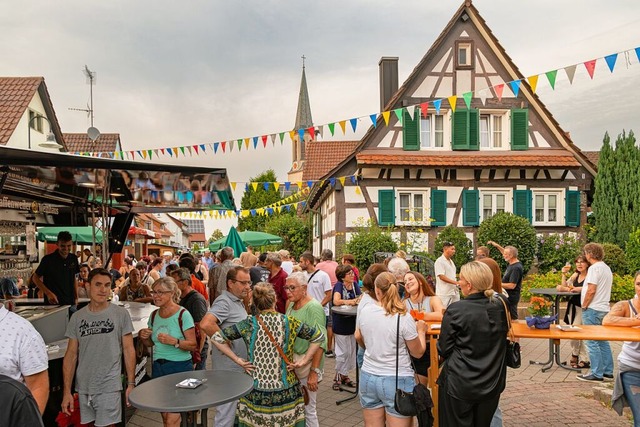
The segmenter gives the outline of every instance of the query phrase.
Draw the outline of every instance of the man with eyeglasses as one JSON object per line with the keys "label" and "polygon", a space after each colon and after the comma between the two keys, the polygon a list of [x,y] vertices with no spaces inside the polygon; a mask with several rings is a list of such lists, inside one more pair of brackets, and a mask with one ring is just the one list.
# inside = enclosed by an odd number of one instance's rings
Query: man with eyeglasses
{"label": "man with eyeglasses", "polygon": [[446,308],[452,303],[460,300],[460,296],[459,283],[456,279],[456,267],[452,258],[456,251],[455,245],[451,242],[443,242],[443,253],[436,261],[434,265],[436,280],[436,294],[442,301],[444,308]]}
{"label": "man with eyeglasses", "polygon": [[33,281],[44,294],[44,303],[48,304],[71,305],[74,312],[77,303],[76,286],[76,275],[80,273],[78,259],[75,255],[71,255],[71,250],[73,245],[71,233],[63,231],[58,234],[57,242],[58,250],[43,257],[38,267],[32,277]]}
{"label": "man with eyeglasses", "polygon": [[[190,271],[186,268],[180,268],[170,273],[181,292],[180,306],[184,307],[191,315],[195,325],[196,331],[201,330],[200,323],[207,312],[207,302],[203,296],[192,287],[192,276]],[[201,360],[195,366],[195,370],[205,370],[206,362],[208,351],[208,343],[206,339],[202,339],[197,343],[200,347]]]}
{"label": "man with eyeglasses", "polygon": [[[248,317],[248,312],[244,300],[248,300],[251,290],[251,281],[249,270],[241,266],[234,266],[226,274],[227,288],[215,300],[200,324],[201,329],[210,337],[219,330],[234,325]],[[215,427],[230,427],[234,425],[235,415],[238,401],[236,400],[216,407],[216,411],[214,423]],[[228,370],[240,372],[244,372],[243,368],[221,353],[217,348],[213,347],[212,354],[212,364],[213,370]],[[248,361],[247,347],[242,338],[230,342],[231,349],[237,356]]]}

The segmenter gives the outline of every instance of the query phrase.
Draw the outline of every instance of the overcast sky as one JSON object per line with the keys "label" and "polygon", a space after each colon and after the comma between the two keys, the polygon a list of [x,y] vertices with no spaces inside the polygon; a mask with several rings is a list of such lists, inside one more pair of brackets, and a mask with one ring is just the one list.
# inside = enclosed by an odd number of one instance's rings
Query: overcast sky
{"label": "overcast sky", "polygon": [[[406,0],[402,2],[370,0],[279,1],[275,0],[190,0],[181,2],[161,0],[60,1],[28,0],[2,2],[0,9],[0,76],[44,76],[63,132],[84,132],[90,124],[85,114],[67,108],[86,108],[90,92],[82,71],[85,64],[98,75],[94,93],[95,125],[102,132],[120,132],[123,147],[128,150],[208,143],[292,130],[294,126],[301,72],[301,56],[305,54],[308,85],[314,124],[321,124],[379,112],[378,63],[381,56],[399,56],[400,82],[404,81],[460,5],[461,1]],[[640,46],[640,2],[636,0],[603,1],[599,0],[474,0],[474,4],[525,77]],[[587,150],[599,149],[605,130],[615,136],[624,129],[640,129],[640,67],[634,54],[629,69],[621,56],[612,75],[600,60],[592,82],[580,66],[572,87],[561,72],[554,92],[541,79],[538,94],[577,145]],[[243,151],[221,156],[196,156],[178,161],[191,165],[227,167],[231,181],[245,181],[271,166],[283,182],[290,165],[290,147],[286,139],[283,147]],[[344,139],[360,137],[348,132]]]}

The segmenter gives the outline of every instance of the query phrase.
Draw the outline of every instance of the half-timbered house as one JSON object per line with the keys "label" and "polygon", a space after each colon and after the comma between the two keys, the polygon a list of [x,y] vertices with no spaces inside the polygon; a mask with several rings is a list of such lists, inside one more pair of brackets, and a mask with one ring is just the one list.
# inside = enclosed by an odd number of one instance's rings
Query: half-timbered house
{"label": "half-timbered house", "polygon": [[[404,108],[401,118],[391,112],[387,126],[380,116],[376,127],[372,126],[352,152],[334,165],[313,188],[308,203],[313,219],[313,251],[318,254],[324,247],[339,252],[360,221],[370,219],[383,226],[390,226],[397,241],[421,242],[419,250],[431,249],[441,226],[453,225],[462,228],[474,242],[477,228],[483,220],[499,212],[510,212],[526,217],[540,233],[575,231],[586,221],[586,195],[591,187],[595,172],[594,166],[574,144],[534,92],[471,2],[467,0],[457,11],[428,51],[402,85],[398,87],[397,58],[383,57],[379,63],[381,112]],[[330,185],[328,178],[357,175],[359,185]],[[509,88],[509,82],[523,79],[517,96]],[[461,95],[473,91],[469,109]],[[459,95],[454,110],[447,100],[453,95]],[[312,142],[306,146],[321,151],[322,142]],[[505,84],[503,93],[496,93],[495,86]],[[433,100],[441,100],[439,111],[434,108]],[[308,158],[305,168],[316,170]],[[419,106],[429,101],[426,113]]]}

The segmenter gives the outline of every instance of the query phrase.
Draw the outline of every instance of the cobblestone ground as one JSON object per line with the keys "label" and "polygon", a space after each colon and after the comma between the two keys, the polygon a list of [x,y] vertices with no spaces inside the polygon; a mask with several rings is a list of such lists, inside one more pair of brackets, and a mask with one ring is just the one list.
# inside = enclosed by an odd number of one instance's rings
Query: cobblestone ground
{"label": "cobblestone ground", "polygon": [[[633,424],[627,416],[621,417],[593,397],[594,391],[592,384],[578,381],[575,377],[576,373],[555,366],[545,373],[541,372],[539,366],[529,364],[529,360],[548,360],[548,341],[544,340],[522,339],[523,366],[517,370],[509,370],[507,387],[502,395],[500,405],[503,412],[505,427],[516,426],[538,427],[543,426],[629,426]],[[318,412],[321,426],[364,426],[359,399],[355,399],[337,406],[335,401],[348,396],[346,392],[338,392],[331,389],[331,381],[334,371],[334,359],[327,359],[325,366],[325,380],[321,382],[318,400]],[[160,414],[137,410],[126,425],[135,426],[153,427],[162,425]],[[571,352],[568,343],[562,343],[561,352],[565,361]],[[620,343],[611,342],[615,360],[621,347]],[[214,408],[209,413],[209,426],[213,426]],[[355,374],[350,377],[355,380]]]}

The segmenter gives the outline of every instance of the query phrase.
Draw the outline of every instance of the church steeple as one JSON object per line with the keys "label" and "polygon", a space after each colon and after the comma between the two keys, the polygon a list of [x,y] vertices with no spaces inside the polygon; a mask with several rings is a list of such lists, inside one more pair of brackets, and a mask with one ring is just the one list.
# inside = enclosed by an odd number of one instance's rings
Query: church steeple
{"label": "church steeple", "polygon": [[[294,128],[295,134],[292,146],[292,166],[289,173],[290,177],[300,175],[304,166],[305,154],[305,144],[311,140],[311,136],[307,130],[305,130],[314,125],[313,124],[306,78],[305,56],[303,55],[302,73],[296,117]],[[298,133],[299,129],[305,129],[304,136],[301,141]]]}

